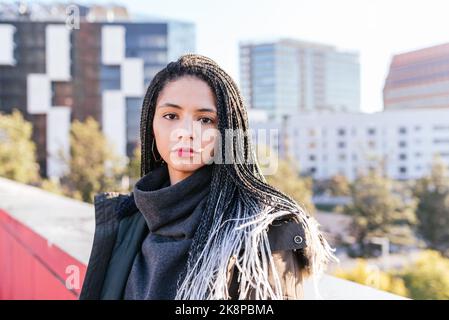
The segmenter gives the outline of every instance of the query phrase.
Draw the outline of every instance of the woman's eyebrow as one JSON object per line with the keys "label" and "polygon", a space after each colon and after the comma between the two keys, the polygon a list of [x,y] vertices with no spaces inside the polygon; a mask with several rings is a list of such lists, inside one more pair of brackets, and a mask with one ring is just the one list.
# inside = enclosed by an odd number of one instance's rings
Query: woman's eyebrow
{"label": "woman's eyebrow", "polygon": [[159,105],[159,108],[166,107],[172,107],[180,109],[181,109],[183,108],[178,105],[172,103],[166,102],[168,103],[165,103],[161,105]]}
{"label": "woman's eyebrow", "polygon": [[[172,107],[180,109],[184,109],[182,107],[176,104],[168,102],[158,106],[161,108],[164,107]],[[209,112],[216,113],[216,110],[209,108],[200,108],[194,111],[201,112]]]}

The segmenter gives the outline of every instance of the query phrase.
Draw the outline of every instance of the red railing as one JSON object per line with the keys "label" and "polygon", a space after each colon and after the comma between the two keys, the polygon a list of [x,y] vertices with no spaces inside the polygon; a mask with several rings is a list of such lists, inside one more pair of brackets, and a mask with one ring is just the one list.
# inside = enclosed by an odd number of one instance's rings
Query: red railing
{"label": "red railing", "polygon": [[52,244],[31,229],[12,217],[5,211],[0,208],[0,300],[7,299],[77,299],[79,295],[86,270],[86,266],[56,246]]}

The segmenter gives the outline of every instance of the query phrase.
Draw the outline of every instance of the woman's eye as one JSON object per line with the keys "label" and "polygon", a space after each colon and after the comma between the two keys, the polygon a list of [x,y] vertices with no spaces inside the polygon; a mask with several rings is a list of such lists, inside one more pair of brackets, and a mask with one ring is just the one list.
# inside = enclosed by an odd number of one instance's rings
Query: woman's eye
{"label": "woman's eye", "polygon": [[200,117],[200,121],[204,124],[212,124],[213,122],[213,120],[209,118],[205,117],[201,118]]}
{"label": "woman's eye", "polygon": [[176,115],[174,114],[167,114],[163,116],[165,118],[169,120],[172,120],[176,118]]}

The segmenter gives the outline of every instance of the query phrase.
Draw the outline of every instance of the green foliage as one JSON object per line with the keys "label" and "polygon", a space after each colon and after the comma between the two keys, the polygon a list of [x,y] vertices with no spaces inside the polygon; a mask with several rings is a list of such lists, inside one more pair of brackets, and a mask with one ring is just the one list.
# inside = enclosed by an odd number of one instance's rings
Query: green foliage
{"label": "green foliage", "polygon": [[130,189],[140,177],[141,173],[141,150],[140,145],[137,145],[134,150],[128,166],[128,175],[130,178]]}
{"label": "green foliage", "polygon": [[39,186],[40,188],[53,193],[60,195],[65,195],[65,193],[63,187],[59,182],[58,180],[46,179],[42,179]]}
{"label": "green foliage", "polygon": [[70,134],[70,158],[66,159],[69,169],[65,176],[61,179],[69,188],[71,196],[80,200],[92,203],[95,194],[99,192],[110,191],[126,192],[125,188],[121,184],[126,172],[126,159],[121,159],[112,152],[112,148],[105,137],[100,130],[99,125],[92,117],[88,117],[84,123],[76,120],[72,123]]}
{"label": "green foliage", "polygon": [[416,262],[406,268],[401,274],[402,277],[409,291],[410,297],[414,299],[445,299],[445,300],[449,299],[449,259],[442,256],[438,251],[427,250],[422,252]]}
{"label": "green foliage", "polygon": [[352,203],[344,207],[344,212],[353,217],[353,221],[352,230],[358,241],[362,246],[369,237],[387,237],[392,243],[404,245],[414,244],[415,240],[413,232],[413,226],[416,222],[415,210],[416,206],[416,200],[412,197],[402,196],[395,190],[393,181],[381,176],[377,172],[372,172],[366,175],[359,176],[354,182],[351,188],[351,193]]}
{"label": "green foliage", "polygon": [[349,182],[345,176],[340,174],[338,174],[331,177],[330,179],[322,181],[317,181],[316,185],[316,189],[317,193],[326,193],[332,196],[349,196],[351,192],[350,186]]}
{"label": "green foliage", "polygon": [[10,115],[0,114],[0,176],[23,183],[36,183],[39,179],[39,166],[36,160],[36,145],[31,141],[32,133],[32,124],[24,119],[20,111],[16,109]]}
{"label": "green foliage", "polygon": [[350,270],[346,270],[338,269],[334,274],[335,276],[396,294],[418,300],[429,299],[445,300],[449,299],[449,259],[442,256],[438,251],[428,250],[421,252],[417,260],[401,270],[381,271],[375,267],[368,265],[365,259],[358,259],[356,267]]}
{"label": "green foliage", "polygon": [[449,257],[449,179],[447,176],[447,169],[444,163],[439,158],[435,158],[429,175],[417,181],[414,192],[419,199],[417,210],[418,226],[418,230],[427,243],[430,248],[437,250]]}
{"label": "green foliage", "polygon": [[339,269],[333,274],[338,277],[365,285],[373,287],[380,290],[385,291],[402,296],[408,296],[409,294],[404,282],[401,278],[380,270],[374,266],[369,266],[365,259],[357,259],[357,264],[352,270],[348,270]]}
{"label": "green foliage", "polygon": [[[309,213],[313,213],[315,209],[312,199],[312,186],[313,182],[310,177],[301,177],[299,173],[299,166],[294,163],[292,159],[282,159],[272,150],[264,146],[258,146],[258,152],[259,158],[262,156],[269,156],[261,162],[267,165],[261,165],[262,168],[266,168],[268,163],[272,166],[275,160],[277,164],[277,169],[273,174],[265,175],[267,182],[271,185],[289,196],[306,209]],[[269,162],[265,161],[269,158]]]}

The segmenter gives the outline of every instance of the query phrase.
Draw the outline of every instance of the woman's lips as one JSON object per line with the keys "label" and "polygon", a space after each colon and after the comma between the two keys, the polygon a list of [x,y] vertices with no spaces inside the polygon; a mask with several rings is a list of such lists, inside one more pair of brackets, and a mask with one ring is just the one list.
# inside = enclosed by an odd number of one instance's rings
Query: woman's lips
{"label": "woman's lips", "polygon": [[179,148],[177,151],[178,157],[190,157],[194,155],[195,153],[193,149],[191,148]]}

